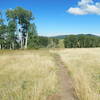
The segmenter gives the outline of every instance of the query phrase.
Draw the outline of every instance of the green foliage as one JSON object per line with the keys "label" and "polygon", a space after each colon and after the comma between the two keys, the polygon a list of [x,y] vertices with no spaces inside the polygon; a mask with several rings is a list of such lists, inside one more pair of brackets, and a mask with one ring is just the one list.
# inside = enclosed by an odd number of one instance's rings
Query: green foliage
{"label": "green foliage", "polygon": [[[82,35],[84,34],[76,35],[69,35],[63,40],[61,39],[65,37],[65,35],[61,36],[52,37],[48,37],[38,36],[38,34],[36,28],[35,23],[33,22],[35,18],[34,17],[31,11],[28,10],[21,7],[17,7],[14,9],[8,9],[6,10],[6,14],[2,14],[5,15],[6,15],[5,17],[6,19],[4,20],[2,17],[2,16],[1,10],[0,13],[0,49],[25,49],[30,48],[28,49],[39,48],[56,48],[61,47],[61,48],[65,46],[65,48],[83,48],[96,47],[100,47],[100,38],[99,36],[91,35]],[[7,19],[7,23],[5,25],[5,21]]]}
{"label": "green foliage", "polygon": [[12,9],[7,9],[6,14],[7,20],[16,20],[17,18],[16,12]]}
{"label": "green foliage", "polygon": [[16,25],[15,21],[9,21],[8,26],[8,32],[15,32],[16,30]]}
{"label": "green foliage", "polygon": [[[0,49],[15,49],[19,47],[21,47],[20,43],[21,39],[23,43],[22,43],[24,47],[26,45],[27,46],[28,35],[26,34],[34,33],[32,34],[37,34],[35,24],[31,24],[30,21],[32,21],[34,18],[31,11],[25,9],[21,7],[17,7],[14,9],[8,9],[6,10],[6,14],[3,15],[6,15],[7,21],[9,23],[5,24],[4,23],[4,19],[3,21],[1,10],[0,13]],[[18,32],[19,34],[18,30],[22,30],[20,32],[20,36],[22,37],[18,37]]]}
{"label": "green foliage", "polygon": [[31,11],[25,9],[21,7],[17,7],[14,9],[7,9],[6,11],[6,15],[5,13],[6,17],[4,18],[7,18],[7,22],[9,23],[5,24],[4,25],[4,20],[2,18],[2,14],[0,11],[0,18],[1,16],[0,20],[0,49],[2,49],[1,47],[3,47],[3,49],[18,49],[18,48],[25,49],[42,48],[57,48],[59,43],[59,40],[54,38],[50,38],[41,36],[38,36],[35,24],[33,21],[34,19],[34,17]]}
{"label": "green foliage", "polygon": [[90,34],[86,35],[81,34],[79,35],[68,35],[64,40],[65,49],[66,48],[83,48],[96,47],[100,47],[100,37],[99,36],[91,35]]}
{"label": "green foliage", "polygon": [[48,46],[49,40],[49,38],[47,37],[39,36],[39,46],[40,48],[44,48]]}
{"label": "green foliage", "polygon": [[0,20],[0,24],[3,24],[3,21],[5,20],[1,19]]}
{"label": "green foliage", "polygon": [[28,44],[28,48],[57,48],[58,46],[59,40],[58,39],[54,39],[53,37],[53,39],[46,37],[33,35],[31,33],[29,36]]}
{"label": "green foliage", "polygon": [[59,48],[64,48],[64,39],[60,39],[58,45]]}
{"label": "green foliage", "polygon": [[30,36],[31,32],[33,35],[37,35],[38,34],[36,29],[36,25],[33,23],[34,24],[30,24],[28,28],[28,32]]}
{"label": "green foliage", "polygon": [[35,35],[31,35],[29,38],[28,43],[28,49],[35,49],[33,48],[38,49],[39,47],[39,37]]}
{"label": "green foliage", "polygon": [[35,29],[34,25],[32,24],[31,23],[32,19],[33,21],[34,19],[32,12],[21,7],[17,7],[14,9],[8,9],[6,12],[6,16],[8,20],[9,22],[9,20],[14,22],[18,25],[16,26],[20,26],[20,29],[19,29],[21,33],[21,37],[22,35],[21,40],[21,48],[26,48],[27,50],[27,46],[28,40],[27,42],[28,38],[28,33],[32,32],[36,33],[34,29]]}
{"label": "green foliage", "polygon": [[75,35],[71,35],[67,36],[68,37],[64,40],[65,46],[65,47],[69,48],[73,48],[77,47],[77,36]]}
{"label": "green foliage", "polygon": [[60,39],[53,38],[49,38],[48,48],[58,48],[59,40]]}
{"label": "green foliage", "polygon": [[34,18],[31,11],[25,9],[21,7],[16,7],[14,10],[15,13],[19,22],[19,24],[23,24],[27,22],[28,25],[29,21],[34,19]]}
{"label": "green foliage", "polygon": [[62,39],[63,39],[67,36],[65,35],[59,35],[57,36],[53,36],[50,38]]}
{"label": "green foliage", "polygon": [[1,50],[4,46],[5,40],[6,35],[7,27],[6,25],[0,25],[0,48]]}

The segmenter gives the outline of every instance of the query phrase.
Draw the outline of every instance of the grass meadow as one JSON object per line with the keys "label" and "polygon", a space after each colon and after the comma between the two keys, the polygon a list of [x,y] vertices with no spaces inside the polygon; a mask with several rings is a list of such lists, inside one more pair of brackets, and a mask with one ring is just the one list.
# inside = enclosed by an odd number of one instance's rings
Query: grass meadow
{"label": "grass meadow", "polygon": [[25,50],[5,51],[0,51],[0,100],[47,100],[48,97],[53,95],[53,94],[57,93],[59,85],[58,78],[58,77],[56,73],[58,69],[58,68],[52,55],[55,53],[59,55],[60,55],[61,59],[65,64],[66,68],[66,73],[68,69],[69,74],[73,80],[73,86],[75,90],[75,93],[78,98],[78,100],[100,100],[100,48],[93,48],[87,49],[89,48],[86,49],[53,49],[49,51],[49,50],[42,49],[44,50]]}
{"label": "grass meadow", "polygon": [[90,48],[91,49],[86,48],[88,49],[65,49],[58,51],[54,51],[57,52],[59,54],[62,60],[65,64],[69,72],[69,73],[73,79],[74,80],[73,82],[75,90],[75,92],[79,100],[100,100],[100,48],[92,48],[94,49]]}
{"label": "grass meadow", "polygon": [[19,51],[15,50],[17,51],[0,51],[0,100],[47,100],[47,97],[53,94],[57,91],[57,79],[56,72],[57,68],[52,58],[48,52],[44,50],[40,51],[31,51],[25,50],[27,51]]}

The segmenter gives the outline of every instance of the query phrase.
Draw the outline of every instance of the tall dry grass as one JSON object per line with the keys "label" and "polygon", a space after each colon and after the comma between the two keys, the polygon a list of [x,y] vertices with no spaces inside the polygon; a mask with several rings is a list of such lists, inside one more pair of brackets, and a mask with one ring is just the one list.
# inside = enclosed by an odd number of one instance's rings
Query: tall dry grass
{"label": "tall dry grass", "polygon": [[72,77],[74,81],[75,91],[76,94],[79,100],[100,100],[100,50],[99,48],[95,48],[93,49],[63,49],[59,51],[56,51],[56,53],[58,53],[63,61],[66,65],[67,69],[69,70],[69,73]]}
{"label": "tall dry grass", "polygon": [[0,51],[0,100],[46,100],[49,95],[51,95],[57,91],[57,85],[56,66],[54,63],[52,58],[47,51]]}

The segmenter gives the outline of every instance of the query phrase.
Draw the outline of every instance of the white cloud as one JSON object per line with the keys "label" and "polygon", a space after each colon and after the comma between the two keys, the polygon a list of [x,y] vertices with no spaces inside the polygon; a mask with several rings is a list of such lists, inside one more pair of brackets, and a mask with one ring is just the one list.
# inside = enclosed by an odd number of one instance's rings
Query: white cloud
{"label": "white cloud", "polygon": [[67,11],[70,13],[77,15],[82,15],[87,14],[85,11],[79,8],[72,8],[72,7]]}
{"label": "white cloud", "polygon": [[78,2],[78,6],[76,7],[71,7],[66,11],[72,14],[79,15],[93,14],[95,14],[100,15],[100,2],[96,2],[96,3],[92,0],[80,0],[82,1]]}

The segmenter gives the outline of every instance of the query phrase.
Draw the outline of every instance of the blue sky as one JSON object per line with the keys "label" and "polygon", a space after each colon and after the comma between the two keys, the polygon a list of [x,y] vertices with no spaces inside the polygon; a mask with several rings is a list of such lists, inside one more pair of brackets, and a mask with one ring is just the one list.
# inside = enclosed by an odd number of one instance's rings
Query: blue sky
{"label": "blue sky", "polygon": [[[100,4],[99,6],[100,0],[87,0],[89,2],[86,2],[86,0],[4,0],[0,0],[0,9],[4,10],[3,11],[8,8],[15,8],[16,6],[20,6],[30,10],[32,10],[33,13],[36,19],[35,20],[35,21],[37,28],[39,34],[42,35],[49,35],[47,36],[55,35],[72,34],[82,34],[80,33],[89,34],[99,34],[100,32]],[[83,2],[85,1],[85,3]]]}

